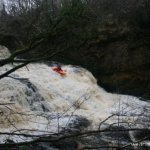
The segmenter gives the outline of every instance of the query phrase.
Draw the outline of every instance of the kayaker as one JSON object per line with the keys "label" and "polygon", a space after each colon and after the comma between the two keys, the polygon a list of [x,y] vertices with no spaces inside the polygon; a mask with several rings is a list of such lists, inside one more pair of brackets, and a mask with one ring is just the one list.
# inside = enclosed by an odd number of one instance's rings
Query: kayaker
{"label": "kayaker", "polygon": [[62,70],[61,66],[56,66],[58,67],[52,67],[52,70],[60,74],[61,75],[66,75],[66,71],[64,70]]}

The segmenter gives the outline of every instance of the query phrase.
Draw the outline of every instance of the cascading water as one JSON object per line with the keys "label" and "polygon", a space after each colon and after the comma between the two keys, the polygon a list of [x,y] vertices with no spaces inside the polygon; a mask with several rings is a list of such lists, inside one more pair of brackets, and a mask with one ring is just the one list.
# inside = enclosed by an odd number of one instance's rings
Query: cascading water
{"label": "cascading water", "polygon": [[[113,114],[115,115],[107,120],[104,124],[114,124],[118,122],[118,114],[122,122],[132,122],[131,125],[136,119],[136,127],[141,128],[145,126],[149,127],[150,109],[150,104],[147,102],[141,101],[137,98],[132,96],[115,94],[109,93],[97,85],[97,81],[90,72],[83,68],[69,65],[63,65],[61,69],[66,70],[66,75],[62,76],[56,72],[52,70],[52,66],[45,63],[32,63],[23,68],[19,69],[8,76],[0,80],[0,126],[0,132],[17,133],[22,133],[34,135],[37,135],[57,132],[80,120],[82,118],[88,120],[89,124],[90,124],[87,128],[93,129],[97,128],[100,122],[101,122]],[[0,142],[4,142],[8,138],[16,142],[31,140],[33,138],[28,138],[17,136],[4,135],[0,137]],[[6,58],[9,54],[6,48],[2,47],[0,49],[0,58]],[[13,67],[13,65],[7,65],[0,68],[0,72],[1,74],[9,69]]]}

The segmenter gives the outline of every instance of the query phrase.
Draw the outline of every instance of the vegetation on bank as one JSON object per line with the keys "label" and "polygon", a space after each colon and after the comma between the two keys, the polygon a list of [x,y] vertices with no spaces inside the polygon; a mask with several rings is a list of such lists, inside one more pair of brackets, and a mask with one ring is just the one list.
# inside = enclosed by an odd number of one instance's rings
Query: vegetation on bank
{"label": "vegetation on bank", "polygon": [[[87,40],[92,41],[99,43],[100,42],[111,41],[114,36],[118,36],[115,33],[119,34],[118,39],[126,33],[134,34],[135,32],[139,32],[143,29],[149,27],[150,19],[150,2],[146,0],[139,1],[135,0],[132,1],[128,0],[125,1],[115,0],[60,0],[56,1],[52,0],[33,0],[29,1],[23,0],[19,0],[10,1],[12,0],[7,0],[7,2],[1,2],[0,23],[0,43],[6,46],[10,47],[10,49],[15,50],[19,47],[25,46],[32,41],[38,38],[38,39],[45,38],[45,44],[49,46],[53,49],[65,47],[70,46],[73,48],[80,43]],[[9,5],[6,4],[9,3]]]}

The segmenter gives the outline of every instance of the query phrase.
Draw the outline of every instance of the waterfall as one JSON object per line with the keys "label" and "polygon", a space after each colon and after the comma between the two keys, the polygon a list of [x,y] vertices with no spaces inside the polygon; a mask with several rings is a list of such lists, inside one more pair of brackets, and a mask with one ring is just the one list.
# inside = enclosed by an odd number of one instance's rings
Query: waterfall
{"label": "waterfall", "polygon": [[[0,132],[21,133],[36,135],[50,133],[55,133],[59,132],[63,129],[66,128],[77,120],[78,121],[82,118],[87,120],[87,125],[89,121],[90,128],[94,129],[98,127],[100,122],[112,115],[115,115],[109,118],[105,123],[109,124],[112,123],[117,123],[118,119],[118,113],[122,122],[133,122],[136,118],[137,123],[136,126],[141,128],[145,125],[149,126],[150,110],[150,105],[148,102],[142,101],[138,98],[133,96],[116,94],[109,93],[107,92],[97,84],[97,81],[90,71],[78,66],[66,65],[62,65],[62,69],[66,71],[66,75],[62,76],[53,70],[51,63],[32,63],[20,69],[19,69],[8,76],[0,80],[0,115],[1,113],[0,122]],[[32,139],[31,137],[13,136],[4,135],[0,137],[0,142],[4,142],[8,137],[12,139],[17,142],[23,141],[27,141]],[[7,50],[8,49],[0,48],[0,58],[6,58],[9,54]],[[14,66],[10,64],[0,68],[0,74],[8,70]],[[144,120],[145,124],[143,125]]]}

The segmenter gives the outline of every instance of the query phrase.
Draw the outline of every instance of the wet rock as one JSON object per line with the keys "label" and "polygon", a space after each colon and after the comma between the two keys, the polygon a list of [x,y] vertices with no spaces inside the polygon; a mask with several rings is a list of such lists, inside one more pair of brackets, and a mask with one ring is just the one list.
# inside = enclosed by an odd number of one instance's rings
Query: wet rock
{"label": "wet rock", "polygon": [[127,129],[123,126],[110,126],[108,129],[112,130],[109,132],[103,133],[101,134],[101,138],[105,139],[105,141],[114,141],[114,143],[117,143],[119,140],[120,144],[122,143],[125,144],[125,143],[127,144],[132,142],[132,138],[131,140],[130,135],[128,131],[124,131]]}
{"label": "wet rock", "polygon": [[83,129],[88,127],[89,125],[90,127],[90,123],[91,124],[89,120],[81,116],[74,116],[77,118],[75,119],[71,122],[69,122],[67,128],[72,129],[72,128],[77,129],[81,131]]}
{"label": "wet rock", "polygon": [[71,139],[66,139],[68,140],[63,140],[59,142],[54,143],[53,145],[61,150],[77,150],[81,149],[82,145],[79,141]]}

